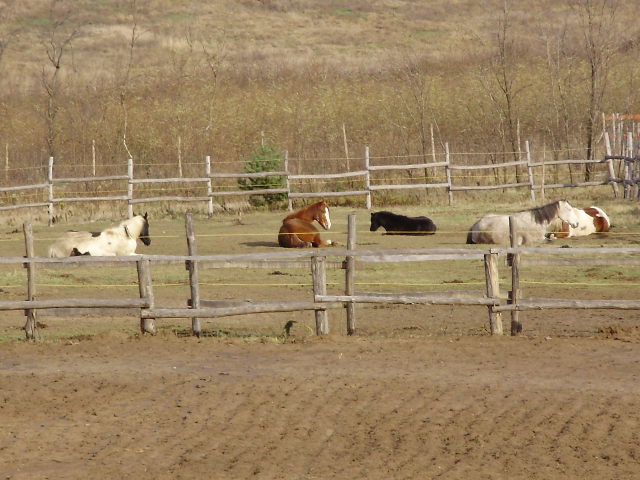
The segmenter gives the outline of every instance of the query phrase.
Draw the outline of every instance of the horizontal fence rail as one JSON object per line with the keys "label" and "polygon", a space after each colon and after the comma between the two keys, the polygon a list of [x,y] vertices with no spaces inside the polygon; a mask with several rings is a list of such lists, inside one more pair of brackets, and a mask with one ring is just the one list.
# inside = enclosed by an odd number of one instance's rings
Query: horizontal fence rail
{"label": "horizontal fence rail", "polygon": [[[549,309],[640,309],[640,294],[638,299],[614,300],[572,299],[523,298],[520,285],[522,276],[521,265],[539,265],[540,257],[560,257],[567,266],[590,264],[639,264],[640,247],[602,248],[569,248],[540,247],[401,249],[358,249],[356,241],[356,219],[354,212],[348,216],[348,248],[290,249],[266,253],[198,255],[195,229],[191,213],[184,220],[189,255],[136,255],[121,257],[101,257],[83,256],[63,258],[47,258],[34,256],[32,225],[28,221],[23,225],[26,257],[0,257],[1,265],[20,265],[27,270],[27,299],[0,301],[0,310],[24,310],[27,318],[24,328],[28,339],[37,336],[37,315],[52,315],[58,312],[64,315],[82,314],[111,315],[117,312],[129,315],[137,312],[142,333],[156,333],[155,320],[165,318],[192,318],[192,332],[199,337],[202,333],[200,319],[273,312],[314,311],[317,334],[329,334],[328,314],[330,309],[345,308],[347,313],[347,334],[356,333],[356,304],[456,305],[473,305],[487,308],[491,334],[503,334],[501,313],[510,311],[512,318],[511,333],[516,336],[522,329],[518,315],[519,311]],[[432,291],[395,293],[356,291],[355,284],[356,271],[366,263],[426,262],[467,261],[484,270],[484,290],[459,292]],[[232,268],[273,268],[283,266],[308,269],[312,282],[311,299],[304,301],[267,301],[242,298],[236,301],[201,298],[199,273],[207,269]],[[42,269],[76,268],[80,266],[101,268],[107,266],[136,267],[139,296],[111,299],[99,298],[67,298],[39,299],[36,290],[38,271]],[[159,265],[179,265],[188,270],[190,295],[183,306],[159,306],[155,300],[152,268]],[[346,270],[343,293],[328,293],[326,271],[330,267]],[[511,283],[509,292],[500,292],[499,258],[506,259],[511,271]],[[512,222],[512,240],[516,237]],[[583,256],[577,260],[570,257]]]}
{"label": "horizontal fence rail", "polygon": [[[24,208],[47,208],[49,224],[53,223],[57,207],[66,203],[79,202],[121,202],[126,205],[129,216],[133,216],[133,206],[158,202],[198,202],[206,204],[208,215],[213,215],[213,198],[236,196],[259,196],[279,194],[286,196],[291,211],[294,199],[360,196],[365,198],[366,207],[371,209],[375,192],[406,190],[442,189],[448,193],[449,203],[453,203],[454,192],[522,188],[528,188],[532,200],[536,200],[536,193],[557,188],[569,188],[611,185],[615,197],[619,196],[618,183],[624,186],[624,198],[640,198],[640,162],[635,156],[612,155],[607,132],[604,133],[607,154],[604,159],[534,160],[528,142],[524,142],[523,160],[479,165],[470,165],[454,162],[448,144],[444,144],[444,161],[431,162],[372,165],[368,146],[365,150],[363,169],[339,173],[305,174],[290,173],[288,155],[284,155],[284,169],[275,171],[234,173],[213,172],[211,158],[207,156],[204,160],[204,177],[148,178],[135,178],[133,160],[129,159],[126,165],[127,173],[120,175],[73,177],[55,177],[54,172],[56,162],[50,157],[45,181],[36,184],[0,187],[0,212]],[[577,181],[572,178],[559,180],[558,175],[548,172],[563,165],[570,166],[603,165],[607,170],[598,175],[605,177],[599,180]],[[66,192],[65,185],[100,184],[105,182],[121,183],[121,195],[99,195],[73,196]],[[237,185],[236,189],[226,189],[225,180],[243,181],[261,178],[275,178],[280,180],[273,187],[263,188],[258,185]],[[175,193],[149,196],[145,188],[155,184],[172,186],[169,190],[181,188],[188,190],[188,194],[180,195]],[[466,175],[488,170],[492,174],[482,176],[491,180],[470,185]],[[348,181],[348,189],[335,188],[341,180]],[[303,185],[314,191],[300,191],[292,185]],[[26,201],[30,196],[41,196],[42,201]],[[632,136],[629,135],[628,152],[633,152]],[[402,176],[406,171],[412,180],[408,183]],[[412,178],[415,172],[424,177]],[[617,174],[614,162],[618,162]],[[199,187],[203,192],[197,195]],[[32,195],[26,192],[37,192]]]}

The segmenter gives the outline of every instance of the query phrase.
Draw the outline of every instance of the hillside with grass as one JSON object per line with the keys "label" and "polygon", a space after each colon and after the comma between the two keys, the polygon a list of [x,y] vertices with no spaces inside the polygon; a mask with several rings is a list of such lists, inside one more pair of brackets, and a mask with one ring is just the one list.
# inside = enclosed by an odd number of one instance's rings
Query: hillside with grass
{"label": "hillside with grass", "polygon": [[239,171],[243,160],[265,141],[294,158],[319,158],[307,169],[325,171],[344,169],[344,156],[361,157],[366,144],[378,155],[431,155],[432,145],[440,152],[447,141],[456,152],[497,152],[495,161],[507,160],[525,139],[547,148],[552,156],[588,158],[602,155],[602,112],[637,113],[640,109],[640,91],[637,87],[640,31],[631,14],[637,7],[635,0],[507,0],[436,0],[428,2],[405,0],[242,0],[127,1],[117,0],[6,0],[0,4],[0,149],[8,172],[2,183],[13,184],[37,177],[49,156],[77,173],[94,156],[104,172],[133,158],[136,166],[161,172],[180,157],[186,166],[211,154],[216,170]]}

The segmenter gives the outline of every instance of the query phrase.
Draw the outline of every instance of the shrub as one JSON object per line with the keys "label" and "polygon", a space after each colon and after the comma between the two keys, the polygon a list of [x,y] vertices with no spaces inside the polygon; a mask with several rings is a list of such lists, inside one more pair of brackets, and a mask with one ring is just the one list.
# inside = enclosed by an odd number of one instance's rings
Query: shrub
{"label": "shrub", "polygon": [[[265,142],[251,154],[251,155],[243,160],[245,173],[272,172],[281,170],[282,154],[278,149]],[[270,176],[254,178],[242,178],[237,181],[241,190],[275,189],[280,188],[285,188],[285,176]],[[250,203],[254,206],[262,206],[266,205],[271,206],[286,200],[287,196],[284,192],[250,197]]]}

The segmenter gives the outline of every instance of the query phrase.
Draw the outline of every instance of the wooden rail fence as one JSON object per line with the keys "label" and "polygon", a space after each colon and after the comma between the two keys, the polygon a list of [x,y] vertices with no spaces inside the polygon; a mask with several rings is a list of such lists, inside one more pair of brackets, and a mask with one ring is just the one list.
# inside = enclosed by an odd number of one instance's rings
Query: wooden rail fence
{"label": "wooden rail fence", "polygon": [[[503,334],[502,312],[511,312],[511,334],[516,335],[523,331],[518,312],[534,309],[578,308],[583,309],[640,309],[640,300],[595,300],[523,298],[520,287],[521,265],[526,265],[530,257],[537,266],[545,262],[537,257],[548,255],[561,256],[588,255],[579,259],[564,258],[564,265],[633,264],[640,265],[640,257],[619,258],[621,254],[640,255],[640,247],[612,248],[486,248],[370,250],[356,248],[356,218],[354,212],[348,216],[348,241],[346,249],[294,249],[268,253],[242,254],[197,255],[196,235],[191,215],[187,214],[185,223],[189,255],[138,255],[123,257],[89,257],[47,258],[34,256],[32,227],[28,221],[24,225],[26,257],[0,257],[0,264],[23,265],[27,272],[27,299],[0,301],[0,310],[24,310],[27,318],[24,329],[28,339],[37,337],[37,313],[50,315],[59,312],[64,315],[83,314],[103,315],[121,311],[134,312],[139,316],[141,332],[156,333],[156,318],[191,318],[194,336],[203,334],[199,319],[270,312],[313,311],[315,316],[316,333],[320,335],[329,333],[328,309],[345,307],[347,320],[346,330],[348,334],[356,333],[356,304],[474,305],[487,307],[491,334]],[[369,262],[412,262],[468,260],[484,267],[485,287],[481,292],[448,292],[436,291],[415,293],[356,292],[354,280],[360,265]],[[199,271],[210,268],[269,267],[275,266],[309,267],[313,286],[309,301],[255,301],[244,299],[237,301],[204,300],[200,294]],[[36,277],[39,268],[90,266],[127,266],[136,265],[140,296],[120,299],[90,298],[72,298],[38,299]],[[154,265],[183,265],[188,269],[191,297],[185,306],[161,307],[155,301],[152,270]],[[345,270],[344,294],[328,294],[326,272],[331,267]],[[511,269],[511,288],[506,299],[500,292],[499,257],[507,255]]]}
{"label": "wooden rail fence", "polygon": [[[555,188],[578,187],[588,187],[611,184],[614,196],[618,197],[618,183],[623,184],[625,198],[638,198],[638,186],[640,182],[640,161],[629,152],[633,152],[632,136],[628,135],[629,141],[625,155],[612,155],[607,133],[604,133],[607,154],[603,160],[534,160],[528,142],[524,144],[524,160],[478,165],[453,164],[448,144],[444,146],[444,161],[436,162],[378,165],[372,165],[369,148],[365,148],[364,169],[342,173],[294,174],[290,173],[288,154],[284,158],[284,170],[252,173],[217,173],[212,171],[211,157],[206,157],[204,163],[204,176],[189,178],[135,178],[133,161],[128,159],[126,175],[75,177],[54,177],[54,158],[49,159],[45,182],[29,185],[0,187],[0,212],[22,208],[48,208],[49,225],[53,223],[57,206],[73,202],[125,202],[130,218],[136,205],[158,202],[200,202],[206,204],[207,213],[211,216],[214,210],[214,198],[234,196],[248,196],[278,194],[286,194],[290,211],[294,199],[308,198],[364,196],[367,208],[371,210],[375,191],[442,189],[448,193],[449,203],[453,203],[453,192],[519,188],[529,188],[531,200],[536,200],[536,193]],[[595,181],[579,181],[567,180],[550,183],[545,178],[545,171],[564,165],[589,165],[606,165],[606,178]],[[65,193],[63,186],[69,184],[89,184],[111,182],[126,182],[126,195],[70,196]],[[221,181],[229,180],[254,179],[276,177],[284,180],[284,188],[273,188],[224,190]],[[139,196],[145,193],[144,187],[153,184],[177,184],[194,190],[200,185],[206,186],[206,195],[181,195]],[[399,172],[427,171],[440,172],[437,176],[447,181],[396,183],[402,179],[384,177]],[[319,191],[295,192],[291,183],[305,181],[310,185],[335,185],[342,180],[363,186],[357,190],[331,189],[324,187]],[[465,174],[490,169],[494,174],[494,182],[490,185],[463,185],[456,182],[465,182]],[[506,172],[518,168],[526,169],[526,179],[509,183],[497,181],[501,176],[506,178]],[[21,197],[27,191],[46,192],[46,200],[38,202],[24,202]],[[624,162],[624,168],[619,166],[617,174],[614,162]],[[536,182],[536,176],[542,179]]]}

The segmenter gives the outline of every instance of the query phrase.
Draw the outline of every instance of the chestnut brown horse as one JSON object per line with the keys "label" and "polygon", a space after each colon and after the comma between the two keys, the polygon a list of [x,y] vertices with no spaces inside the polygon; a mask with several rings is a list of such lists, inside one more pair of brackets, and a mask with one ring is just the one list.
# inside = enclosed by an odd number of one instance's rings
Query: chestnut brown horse
{"label": "chestnut brown horse", "polygon": [[278,242],[281,247],[290,248],[319,247],[333,245],[332,240],[322,240],[318,229],[314,226],[313,221],[317,221],[324,229],[328,230],[331,226],[329,208],[325,200],[307,206],[285,217],[280,228],[278,236]]}

